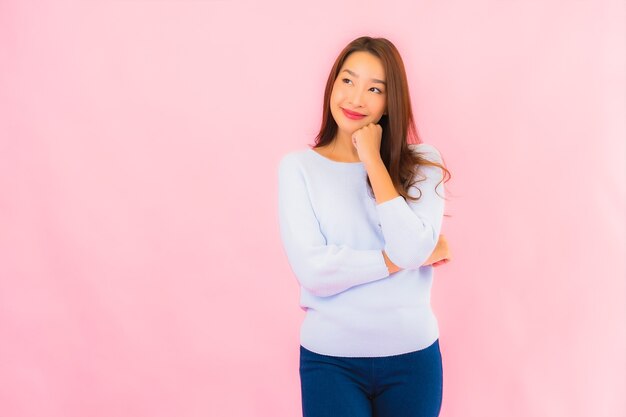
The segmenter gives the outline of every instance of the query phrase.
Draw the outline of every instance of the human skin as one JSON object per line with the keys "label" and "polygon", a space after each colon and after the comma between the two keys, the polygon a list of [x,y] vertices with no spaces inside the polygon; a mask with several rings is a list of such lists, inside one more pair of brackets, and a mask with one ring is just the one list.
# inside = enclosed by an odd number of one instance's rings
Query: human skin
{"label": "human skin", "polygon": [[[332,159],[348,162],[363,162],[370,180],[377,204],[399,197],[380,154],[380,146],[382,135],[382,127],[377,123],[386,111],[385,72],[379,58],[366,51],[358,51],[350,54],[344,62],[334,83],[330,100],[331,113],[338,126],[337,134],[329,146],[318,148],[321,153]],[[437,245],[429,258],[423,265],[439,266],[451,260],[446,238],[440,235]],[[382,253],[390,273],[398,272],[401,268],[394,264],[383,249]],[[357,120],[349,117],[344,113],[344,109],[364,116]]]}
{"label": "human skin", "polygon": [[423,266],[430,265],[436,267],[444,264],[448,262],[452,259],[449,247],[447,240],[443,234],[440,234],[438,240],[437,244],[435,248],[428,259],[424,262]]}

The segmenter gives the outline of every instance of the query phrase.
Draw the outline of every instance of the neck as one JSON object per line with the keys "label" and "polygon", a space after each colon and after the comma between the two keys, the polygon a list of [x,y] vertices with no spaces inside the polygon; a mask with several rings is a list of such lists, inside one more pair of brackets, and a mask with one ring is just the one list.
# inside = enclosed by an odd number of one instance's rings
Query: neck
{"label": "neck", "polygon": [[356,149],[352,143],[352,139],[351,135],[343,131],[338,130],[337,134],[328,146],[334,156],[347,160],[352,160],[359,161],[358,153]]}

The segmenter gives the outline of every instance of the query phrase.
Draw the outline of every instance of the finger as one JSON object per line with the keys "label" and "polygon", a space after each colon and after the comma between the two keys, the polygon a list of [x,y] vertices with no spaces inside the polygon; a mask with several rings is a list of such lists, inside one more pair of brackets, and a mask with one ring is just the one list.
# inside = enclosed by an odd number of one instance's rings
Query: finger
{"label": "finger", "polygon": [[438,261],[434,263],[433,262],[433,266],[440,266],[445,264],[449,262],[449,259],[445,258],[443,259]]}

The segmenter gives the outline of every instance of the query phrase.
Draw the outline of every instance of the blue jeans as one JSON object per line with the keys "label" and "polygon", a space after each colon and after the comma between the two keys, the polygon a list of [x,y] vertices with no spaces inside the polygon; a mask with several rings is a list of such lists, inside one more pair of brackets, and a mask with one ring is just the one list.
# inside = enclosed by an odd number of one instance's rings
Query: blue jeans
{"label": "blue jeans", "polygon": [[303,417],[435,417],[439,415],[442,401],[443,373],[439,340],[437,340],[427,348],[405,354],[383,357],[337,357],[313,353],[300,345],[300,371]]}

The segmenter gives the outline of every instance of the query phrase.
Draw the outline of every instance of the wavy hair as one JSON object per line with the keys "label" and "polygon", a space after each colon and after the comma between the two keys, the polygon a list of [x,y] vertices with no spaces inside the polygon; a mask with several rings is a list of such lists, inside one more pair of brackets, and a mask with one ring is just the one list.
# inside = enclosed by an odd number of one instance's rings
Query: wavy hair
{"label": "wavy hair", "polygon": [[[422,181],[426,178],[415,179],[419,167],[427,165],[439,167],[444,173],[441,181],[447,182],[451,178],[451,174],[444,165],[428,159],[422,154],[418,152],[412,152],[408,144],[418,144],[422,143],[417,131],[413,117],[406,73],[402,59],[396,47],[388,39],[363,36],[352,41],[344,48],[336,59],[329,74],[324,94],[323,115],[320,130],[315,139],[315,143],[311,148],[317,148],[331,143],[337,134],[338,126],[330,111],[330,99],[334,83],[347,57],[353,52],[362,51],[368,52],[380,59],[385,72],[386,86],[387,114],[382,116],[379,122],[382,128],[382,134],[380,150],[381,157],[388,171],[396,191],[406,199],[417,200],[421,197],[421,189],[418,198],[410,196],[407,190],[417,182]],[[370,192],[373,196],[371,183],[368,176],[367,181]]]}

